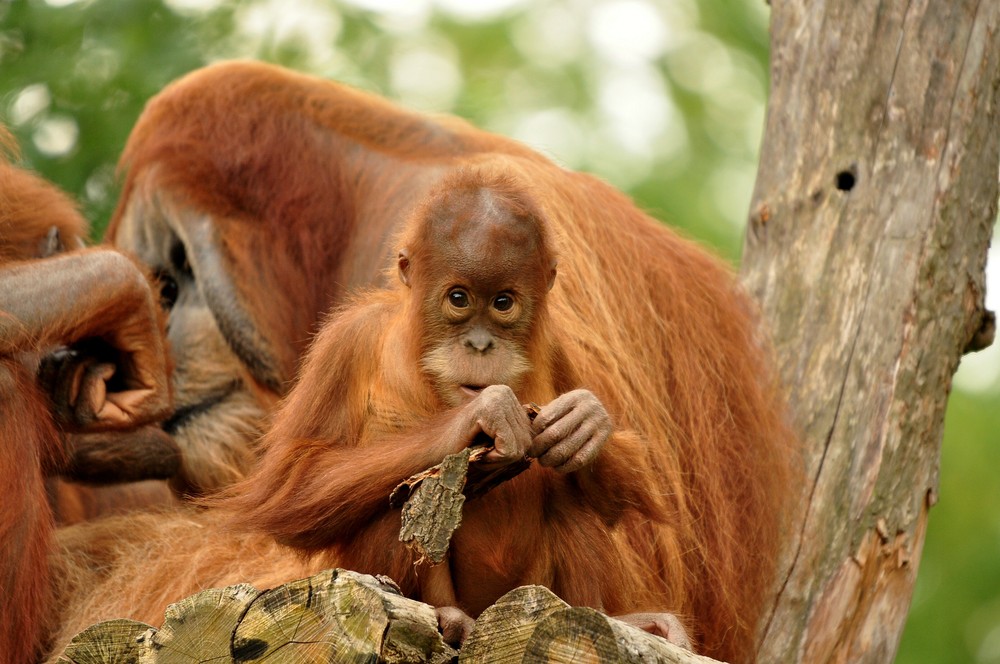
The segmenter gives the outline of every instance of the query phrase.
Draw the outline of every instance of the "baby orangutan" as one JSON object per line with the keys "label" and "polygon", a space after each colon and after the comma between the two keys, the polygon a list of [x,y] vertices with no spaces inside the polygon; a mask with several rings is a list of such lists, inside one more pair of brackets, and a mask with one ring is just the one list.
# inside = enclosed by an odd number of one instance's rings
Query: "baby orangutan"
{"label": "baby orangutan", "polygon": [[[507,591],[525,584],[543,584],[571,604],[598,608],[615,615],[669,608],[645,578],[646,567],[631,565],[630,536],[621,525],[626,512],[642,517],[630,521],[640,528],[663,523],[669,514],[645,450],[651,444],[633,431],[617,430],[600,398],[586,388],[563,352],[558,327],[546,303],[557,276],[550,227],[518,172],[488,163],[459,169],[444,179],[411,218],[403,233],[398,259],[399,287],[363,294],[328,321],[310,351],[301,376],[265,440],[267,450],[256,473],[230,493],[229,505],[244,523],[298,549],[330,556],[330,564],[393,577],[406,595],[440,607],[455,607],[475,617]],[[535,459],[529,470],[465,505],[462,525],[454,534],[447,564],[432,569],[418,563],[398,538],[400,515],[386,500],[398,482],[471,445],[480,433],[492,438],[494,449],[485,459],[494,466]],[[684,630],[671,614],[642,614],[632,621],[682,644],[687,642]],[[447,636],[456,637],[468,621],[453,609],[439,612]],[[546,404],[530,422],[522,403]]]}

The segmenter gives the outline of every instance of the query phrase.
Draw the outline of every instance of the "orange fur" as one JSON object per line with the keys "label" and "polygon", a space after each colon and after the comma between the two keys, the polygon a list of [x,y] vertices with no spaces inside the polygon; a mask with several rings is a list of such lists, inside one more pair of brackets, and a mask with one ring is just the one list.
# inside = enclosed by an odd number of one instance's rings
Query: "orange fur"
{"label": "orange fur", "polygon": [[0,508],[0,538],[4,543],[0,550],[0,596],[7,598],[8,606],[17,606],[16,610],[9,610],[0,625],[0,660],[12,662],[30,662],[41,653],[40,635],[51,603],[50,576],[47,563],[54,527],[45,489],[44,474],[61,461],[61,445],[45,406],[45,398],[34,385],[34,380],[17,361],[4,358],[0,363],[0,443],[4,446],[0,459],[0,471],[7,484]]}
{"label": "orange fur", "polygon": [[[70,200],[57,188],[34,175],[0,159],[0,263],[36,257],[46,233],[53,226],[57,228],[65,245],[75,247],[83,243],[87,230],[86,223]],[[0,136],[0,145],[5,144]]]}
{"label": "orange fur", "polygon": [[[37,258],[47,233],[52,228],[58,229],[60,245],[71,249],[83,246],[88,230],[88,225],[73,202],[59,189],[35,175],[0,159],[0,266],[13,261]],[[85,487],[68,483],[57,478],[47,480],[49,497],[59,523],[71,524],[98,516],[165,502],[170,495],[156,482],[113,487]],[[6,129],[0,126],[0,147],[6,148],[12,155],[18,153],[13,138]]]}
{"label": "orange fur", "polygon": [[[63,523],[90,518],[109,509],[120,509],[128,501],[114,489],[102,492],[58,482],[52,475],[64,469],[68,460],[64,432],[51,411],[58,399],[41,388],[37,376],[40,359],[55,347],[111,332],[108,327],[119,327],[134,339],[120,349],[133,352],[135,342],[147,343],[151,353],[164,363],[157,315],[152,299],[142,300],[146,285],[141,272],[124,257],[103,251],[78,252],[75,256],[46,257],[50,251],[81,247],[87,225],[67,197],[47,182],[0,159],[0,404],[0,474],[7,484],[0,503],[0,592],[8,609],[0,626],[0,661],[29,662],[43,654],[46,625],[51,623],[52,579],[48,564],[56,516]],[[77,281],[105,286],[106,294],[91,292],[82,295],[65,286]],[[12,140],[5,129],[0,126],[0,146],[15,152]],[[164,382],[159,387],[165,392],[165,364],[148,369]],[[162,401],[145,414],[151,418],[162,414]],[[57,283],[50,292],[43,292],[44,283]],[[86,422],[80,430],[97,423]],[[133,489],[124,490],[131,499]],[[49,235],[54,227],[59,236]]]}
{"label": "orange fur", "polygon": [[[258,387],[279,395],[330,303],[340,302],[351,289],[369,285],[395,254],[394,234],[442,180],[463,167],[500,169],[525,185],[546,223],[560,260],[556,284],[546,300],[545,344],[528,352],[534,370],[525,391],[545,399],[580,385],[598,395],[614,419],[617,433],[598,458],[593,487],[581,489],[568,482],[520,478],[468,505],[468,526],[452,555],[458,594],[474,613],[499,591],[523,579],[542,579],[574,601],[616,612],[645,608],[682,614],[702,652],[729,661],[753,660],[756,623],[766,609],[785,503],[790,497],[795,448],[763,349],[755,336],[753,308],[725,266],[636,209],[627,198],[592,176],[565,171],[524,147],[452,119],[434,119],[400,110],[370,95],[265,65],[231,62],[199,71],[167,89],[146,111],[125,152],[130,169],[118,222],[146,206],[163,214],[207,215],[254,329],[253,343],[269,351],[272,362],[252,367],[253,347],[228,338]],[[377,499],[395,481],[440,459],[439,432],[448,414],[420,382],[405,350],[417,334],[400,321],[400,293],[390,290],[362,296],[321,331],[297,387],[274,422],[258,478],[275,491],[267,501],[249,494],[244,500],[260,510],[246,515],[253,524],[318,557],[292,565],[293,553],[264,535],[226,534],[222,511],[211,510],[194,520],[182,513],[160,519],[172,539],[161,538],[131,519],[77,526],[54,559],[67,583],[56,588],[62,613],[51,624],[57,647],[75,630],[106,616],[153,616],[165,603],[202,586],[242,577],[270,583],[297,577],[319,562],[393,571],[412,592],[423,591],[412,565],[389,554],[398,516],[385,514]],[[544,542],[527,561],[523,544],[509,528],[498,535],[478,510],[525,511],[523,527]],[[606,502],[623,488],[631,500],[651,500],[642,510]],[[475,592],[465,587],[473,566],[482,566],[487,584]],[[169,563],[148,568],[147,545]],[[182,580],[174,577],[196,553],[200,561]],[[364,408],[369,388],[379,397],[377,409]],[[543,501],[555,510],[540,521],[537,509]],[[593,586],[604,575],[620,582]],[[155,584],[155,598],[139,591]],[[226,546],[242,536],[244,547]]]}

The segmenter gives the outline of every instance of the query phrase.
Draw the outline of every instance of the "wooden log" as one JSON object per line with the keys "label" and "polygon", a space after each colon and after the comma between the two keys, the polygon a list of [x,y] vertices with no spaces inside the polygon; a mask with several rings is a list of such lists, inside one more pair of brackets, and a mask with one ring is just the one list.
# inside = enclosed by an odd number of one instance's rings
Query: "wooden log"
{"label": "wooden log", "polygon": [[539,586],[525,586],[509,592],[481,614],[460,653],[459,664],[557,664],[633,662],[675,664],[710,664],[716,660],[696,655],[665,640],[590,608],[571,607],[546,588]]}
{"label": "wooden log", "polygon": [[372,576],[344,570],[328,570],[309,578],[287,584],[262,594],[252,605],[236,630],[234,638],[234,654],[246,659],[265,659],[280,651],[280,661],[383,662],[449,662],[458,654],[441,639],[433,607],[402,597],[395,585]]}
{"label": "wooden log", "polygon": [[116,664],[127,661],[142,664],[184,664],[190,662],[244,662],[253,661],[312,662],[316,661],[401,663],[408,662],[443,663],[453,661],[458,653],[441,640],[433,607],[403,597],[390,581],[345,570],[331,570],[263,592],[245,584],[204,591],[168,607],[163,626],[157,629],[133,621],[115,620],[99,623],[78,634],[58,659],[67,664]]}
{"label": "wooden log", "polygon": [[526,664],[612,664],[616,663],[711,664],[716,661],[676,646],[664,639],[610,617],[594,609],[583,607],[569,607],[554,612],[539,623],[528,642],[522,662]]}
{"label": "wooden log", "polygon": [[73,639],[58,659],[58,664],[105,664],[138,662],[141,654],[146,648],[140,640],[152,627],[144,623],[123,619],[117,619],[102,622],[87,628]]}
{"label": "wooden log", "polygon": [[462,646],[459,659],[460,664],[513,664],[522,661],[529,640],[539,622],[555,612],[570,607],[549,590],[541,586],[524,586],[508,592],[479,616],[470,635]]}
{"label": "wooden log", "polygon": [[132,620],[109,620],[90,627],[76,636],[58,659],[59,664],[180,664],[208,662],[226,663],[259,661],[302,662],[386,662],[392,664],[411,662],[478,664],[593,662],[661,662],[669,664],[710,664],[713,660],[695,655],[660,638],[589,608],[572,608],[543,586],[525,586],[511,591],[482,613],[460,653],[443,642],[433,607],[402,596],[392,581],[345,570],[330,570],[262,592],[246,584],[204,591],[168,607],[163,627],[157,629]]}
{"label": "wooden log", "polygon": [[173,664],[194,664],[207,661],[229,662],[232,636],[234,631],[250,604],[260,596],[260,591],[248,584],[240,584],[219,589],[209,589],[170,605],[166,608],[164,624],[159,629],[148,632],[140,641],[143,647],[139,660],[143,664],[151,664],[155,662],[169,662]]}

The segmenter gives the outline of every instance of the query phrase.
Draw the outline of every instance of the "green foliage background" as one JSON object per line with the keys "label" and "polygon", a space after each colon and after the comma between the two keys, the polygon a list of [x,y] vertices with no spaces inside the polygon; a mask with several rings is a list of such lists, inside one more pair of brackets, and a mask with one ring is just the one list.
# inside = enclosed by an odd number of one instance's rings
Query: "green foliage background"
{"label": "green foliage background", "polygon": [[[595,172],[630,193],[645,210],[697,238],[734,263],[738,260],[755,169],[767,87],[767,8],[762,0],[492,0],[488,2],[360,0],[340,2],[262,0],[228,3],[211,0],[0,0],[0,117],[21,143],[22,161],[77,198],[98,239],[118,197],[115,162],[145,101],[170,81],[213,60],[236,57],[263,59],[364,87],[420,109],[458,114],[485,128],[533,142],[569,167]],[[968,357],[976,390],[956,388],[950,403],[941,466],[940,504],[934,508],[909,621],[897,662],[1000,661],[1000,485],[994,479],[1000,464],[997,356]]]}

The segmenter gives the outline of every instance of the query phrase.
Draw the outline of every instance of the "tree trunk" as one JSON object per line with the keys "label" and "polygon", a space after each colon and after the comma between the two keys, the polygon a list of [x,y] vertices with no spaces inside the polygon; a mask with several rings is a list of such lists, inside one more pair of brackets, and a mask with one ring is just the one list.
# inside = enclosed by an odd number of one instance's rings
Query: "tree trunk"
{"label": "tree trunk", "polygon": [[998,198],[997,178],[1000,143],[1000,3],[995,0],[774,0],[772,11],[771,94],[742,267],[744,282],[760,302],[791,403],[794,420],[805,441],[803,501],[792,525],[775,610],[762,629],[761,661],[886,662],[893,659],[904,626],[924,538],[928,508],[935,502],[944,413],[952,376],[964,349],[989,345],[993,325],[983,306],[985,260]]}

